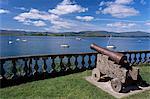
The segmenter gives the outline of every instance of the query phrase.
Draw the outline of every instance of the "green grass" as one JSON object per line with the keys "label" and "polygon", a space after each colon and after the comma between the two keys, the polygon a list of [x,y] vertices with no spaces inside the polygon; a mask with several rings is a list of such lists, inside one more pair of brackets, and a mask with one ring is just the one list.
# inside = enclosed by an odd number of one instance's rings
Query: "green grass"
{"label": "green grass", "polygon": [[[85,76],[89,76],[91,74],[91,70],[80,73],[78,73],[60,77],[49,79],[31,82],[24,84],[23,84],[16,86],[4,88],[0,89],[0,98],[3,99],[50,99],[48,98],[53,99],[113,99],[114,97],[110,95],[98,88],[87,82],[84,78]],[[146,80],[149,84],[150,82],[150,66],[141,66],[140,69],[141,74],[144,80]],[[150,91],[146,91],[146,92],[130,96],[125,99],[150,99]]]}

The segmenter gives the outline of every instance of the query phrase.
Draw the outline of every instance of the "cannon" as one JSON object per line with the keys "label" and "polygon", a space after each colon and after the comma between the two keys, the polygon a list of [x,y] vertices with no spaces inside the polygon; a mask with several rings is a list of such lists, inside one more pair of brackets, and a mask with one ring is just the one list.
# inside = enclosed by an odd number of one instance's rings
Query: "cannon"
{"label": "cannon", "polygon": [[119,92],[120,92],[130,84],[137,84],[142,81],[140,80],[142,79],[140,75],[139,74],[139,69],[135,67],[130,66],[130,65],[127,60],[127,56],[121,53],[109,50],[105,48],[103,48],[95,44],[91,44],[91,46],[90,47],[98,52],[97,56],[96,69],[95,67],[92,71],[92,79],[96,81],[99,81],[105,78],[109,78],[109,79],[111,82],[111,86],[114,91]]}

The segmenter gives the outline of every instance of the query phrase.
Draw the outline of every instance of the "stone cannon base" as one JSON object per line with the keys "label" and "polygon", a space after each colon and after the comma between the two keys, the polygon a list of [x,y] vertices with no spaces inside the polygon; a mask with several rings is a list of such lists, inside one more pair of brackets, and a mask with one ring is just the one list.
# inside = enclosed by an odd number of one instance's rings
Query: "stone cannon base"
{"label": "stone cannon base", "polygon": [[99,88],[100,88],[104,91],[108,93],[116,98],[120,98],[127,97],[127,96],[139,93],[143,92],[147,90],[150,90],[150,86],[146,87],[140,87],[131,85],[133,86],[128,86],[125,90],[124,89],[122,93],[118,93],[114,91],[111,87],[110,81],[104,82],[97,82],[93,80],[91,76],[89,76],[85,78],[87,81],[96,86]]}

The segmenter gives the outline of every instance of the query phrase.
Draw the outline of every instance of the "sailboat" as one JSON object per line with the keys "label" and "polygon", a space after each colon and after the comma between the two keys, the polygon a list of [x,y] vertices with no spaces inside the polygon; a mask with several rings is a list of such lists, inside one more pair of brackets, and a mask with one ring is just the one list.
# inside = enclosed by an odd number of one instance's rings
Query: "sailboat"
{"label": "sailboat", "polygon": [[106,48],[111,49],[116,49],[116,46],[110,44],[110,39],[111,41],[112,36],[110,36],[108,41],[107,44]]}
{"label": "sailboat", "polygon": [[9,36],[8,44],[12,44],[13,42],[11,38],[11,36]]}
{"label": "sailboat", "polygon": [[18,39],[17,37],[16,41],[20,41],[19,37]]}
{"label": "sailboat", "polygon": [[10,44],[14,43],[12,41],[8,41],[9,45]]}
{"label": "sailboat", "polygon": [[28,40],[24,39],[21,41],[25,42]]}
{"label": "sailboat", "polygon": [[68,48],[71,47],[67,44],[61,44],[60,46],[63,48]]}
{"label": "sailboat", "polygon": [[140,43],[143,41],[141,40],[136,41],[139,43]]}
{"label": "sailboat", "polygon": [[80,37],[76,37],[76,40],[81,40],[81,38]]}
{"label": "sailboat", "polygon": [[[70,46],[69,45],[64,43],[64,44],[59,45],[63,48],[69,48]],[[64,41],[65,39],[65,34],[64,36]]]}

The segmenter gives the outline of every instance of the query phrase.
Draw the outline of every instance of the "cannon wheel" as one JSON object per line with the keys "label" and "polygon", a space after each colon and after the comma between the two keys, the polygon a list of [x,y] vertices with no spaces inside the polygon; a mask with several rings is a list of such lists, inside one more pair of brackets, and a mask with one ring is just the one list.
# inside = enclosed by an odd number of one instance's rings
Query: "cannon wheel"
{"label": "cannon wheel", "polygon": [[94,68],[92,71],[92,77],[95,81],[99,81],[101,76],[100,70],[98,68]]}
{"label": "cannon wheel", "polygon": [[111,86],[113,90],[117,92],[121,92],[122,88],[122,84],[120,80],[117,78],[115,78],[111,80]]}

